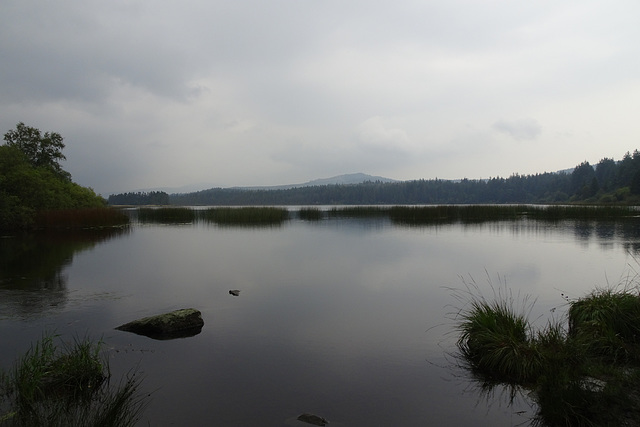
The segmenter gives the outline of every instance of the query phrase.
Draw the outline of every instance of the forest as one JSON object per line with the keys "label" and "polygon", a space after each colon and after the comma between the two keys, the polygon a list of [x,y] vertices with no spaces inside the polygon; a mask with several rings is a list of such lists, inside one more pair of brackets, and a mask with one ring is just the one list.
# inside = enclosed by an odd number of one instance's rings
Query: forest
{"label": "forest", "polygon": [[109,196],[108,201],[110,205],[170,205],[169,194],[162,191],[138,192],[130,192],[112,195]]}
{"label": "forest", "polygon": [[575,167],[571,173],[543,173],[531,175],[515,174],[507,178],[447,180],[438,179],[405,181],[388,183],[378,181],[347,185],[329,185],[291,188],[278,190],[223,188],[215,188],[189,193],[169,195],[170,205],[210,205],[214,206],[261,205],[342,205],[407,204],[489,204],[524,203],[587,203],[610,204],[640,204],[640,152],[636,150],[632,153],[627,152],[619,162],[606,157],[593,166],[587,160]]}

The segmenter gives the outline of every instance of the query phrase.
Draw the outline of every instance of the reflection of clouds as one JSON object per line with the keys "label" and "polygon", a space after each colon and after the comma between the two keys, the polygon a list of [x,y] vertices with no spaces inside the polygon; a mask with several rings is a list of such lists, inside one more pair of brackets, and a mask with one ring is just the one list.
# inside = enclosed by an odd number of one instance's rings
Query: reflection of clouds
{"label": "reflection of clouds", "polygon": [[[200,425],[280,425],[282,420],[306,411],[317,412],[339,425],[504,425],[510,418],[503,408],[486,409],[474,395],[463,395],[446,369],[428,363],[452,350],[456,336],[449,315],[456,309],[450,288],[462,287],[460,276],[472,275],[490,293],[485,275],[504,277],[506,285],[515,293],[539,298],[532,319],[549,320],[549,309],[563,302],[560,292],[577,297],[604,283],[605,272],[615,273],[628,262],[620,243],[633,236],[635,228],[618,223],[611,238],[611,230],[588,233],[590,242],[615,241],[605,257],[599,244],[582,244],[583,238],[575,238],[575,224],[528,221],[410,227],[396,226],[385,220],[338,219],[309,223],[294,220],[278,228],[227,228],[200,224],[189,226],[140,226],[128,239],[116,239],[76,258],[68,270],[69,290],[62,316],[80,318],[96,332],[107,331],[127,320],[190,306],[202,310],[205,325],[200,336],[178,341],[157,343],[107,332],[106,340],[121,342],[120,346],[152,347],[141,364],[152,388],[160,388],[146,414],[151,425],[179,424]],[[228,295],[229,288],[242,290],[238,298]],[[93,298],[89,309],[82,303]],[[14,292],[2,290],[0,298]],[[167,370],[168,363],[179,368]]]}
{"label": "reflection of clouds", "polygon": [[97,244],[110,238],[127,232],[127,229],[114,229],[53,232],[45,232],[14,236],[0,239],[0,283],[2,315],[8,317],[24,318],[45,316],[55,311],[59,312],[65,309],[68,301],[69,293],[67,289],[67,270],[71,264],[76,253],[91,249]]}

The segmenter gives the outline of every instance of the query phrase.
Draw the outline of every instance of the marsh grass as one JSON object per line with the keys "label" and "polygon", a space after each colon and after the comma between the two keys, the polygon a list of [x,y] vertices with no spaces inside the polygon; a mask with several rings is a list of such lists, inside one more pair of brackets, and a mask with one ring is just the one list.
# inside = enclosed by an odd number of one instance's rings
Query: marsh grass
{"label": "marsh grass", "polygon": [[335,207],[328,210],[327,214],[329,218],[367,218],[388,217],[390,208],[386,206],[346,206],[344,207]]}
{"label": "marsh grass", "polygon": [[608,205],[604,206],[596,205],[592,206],[572,205],[553,205],[551,206],[527,206],[523,213],[526,213],[527,217],[534,219],[543,220],[584,219],[622,219],[635,217],[639,213],[635,207],[629,206],[614,206]]}
{"label": "marsh grass", "polygon": [[303,220],[312,221],[318,221],[324,219],[324,213],[321,209],[317,208],[302,208],[298,210],[298,217]]}
{"label": "marsh grass", "polygon": [[187,224],[192,223],[197,219],[196,211],[193,209],[185,207],[170,207],[150,208],[146,207],[137,209],[137,215],[139,223],[181,224]]}
{"label": "marsh grass", "polygon": [[240,207],[236,208],[228,207],[222,208],[212,208],[200,211],[200,218],[205,221],[215,223],[221,225],[280,225],[289,219],[289,212],[286,208],[270,207]]}
{"label": "marsh grass", "polygon": [[462,367],[468,370],[474,379],[482,383],[481,389],[486,392],[499,384],[528,389],[540,408],[532,424],[540,426],[575,426],[630,425],[622,423],[632,419],[636,422],[640,413],[640,294],[630,286],[597,290],[580,299],[568,302],[567,328],[558,320],[551,321],[542,330],[534,331],[525,311],[516,308],[512,295],[503,289],[494,293],[494,301],[487,301],[476,288],[467,286],[465,306],[456,314],[458,337],[457,344]]}
{"label": "marsh grass", "polygon": [[47,229],[72,229],[97,228],[123,226],[129,224],[129,217],[120,210],[115,208],[89,208],[85,209],[61,210],[39,212],[36,216],[35,224],[36,228]]}
{"label": "marsh grass", "polygon": [[62,348],[56,346],[53,335],[45,335],[16,363],[12,370],[2,373],[0,380],[0,425],[15,426],[133,426],[147,403],[137,392],[139,381],[134,374],[128,375],[124,381],[114,387],[110,383],[111,376],[107,362],[100,357],[101,343],[96,343],[87,339],[76,339],[73,344],[64,344]]}

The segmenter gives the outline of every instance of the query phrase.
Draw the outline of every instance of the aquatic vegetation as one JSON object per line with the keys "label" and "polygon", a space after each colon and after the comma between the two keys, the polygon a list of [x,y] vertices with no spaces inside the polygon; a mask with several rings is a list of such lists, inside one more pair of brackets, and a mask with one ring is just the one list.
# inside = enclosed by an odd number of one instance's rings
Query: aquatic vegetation
{"label": "aquatic vegetation", "polygon": [[0,380],[0,425],[30,426],[37,425],[59,426],[74,425],[113,426],[132,426],[146,405],[145,399],[136,392],[140,381],[132,374],[116,387],[112,387],[110,383],[111,376],[107,362],[100,357],[101,343],[96,343],[88,339],[77,340],[71,345],[66,345],[61,349],[54,342],[54,336],[46,335],[17,362],[12,370],[2,373]]}
{"label": "aquatic vegetation", "polygon": [[120,210],[113,208],[88,208],[84,209],[52,210],[37,213],[35,221],[35,227],[43,229],[71,229],[92,228],[113,227],[127,225],[129,224],[129,217]]}
{"label": "aquatic vegetation", "polygon": [[513,300],[498,294],[496,301],[488,302],[482,295],[467,293],[472,297],[456,317],[459,336],[457,343],[461,366],[469,371],[473,377],[482,383],[481,389],[489,391],[493,385],[504,384],[528,390],[540,407],[533,425],[548,426],[562,425],[579,426],[620,425],[623,420],[636,419],[640,412],[640,297],[637,289],[599,289],[581,299],[568,302],[567,329],[558,321],[550,322],[542,331],[534,331],[525,313],[514,309]]}
{"label": "aquatic vegetation", "polygon": [[515,313],[505,301],[488,302],[484,300],[471,302],[471,307],[461,315],[462,319],[459,327],[460,335],[458,346],[462,354],[474,371],[490,375],[494,378],[507,382],[529,383],[533,381],[540,370],[540,358],[536,351],[531,339],[531,328],[524,313]]}
{"label": "aquatic vegetation", "polygon": [[348,206],[344,207],[334,207],[328,211],[328,215],[330,218],[343,217],[360,218],[383,217],[387,217],[389,214],[390,207],[386,206]]}
{"label": "aquatic vegetation", "polygon": [[200,218],[205,221],[212,222],[222,225],[279,225],[289,219],[289,212],[286,208],[270,207],[240,207],[236,208],[229,207],[225,208],[212,208],[200,211]]}
{"label": "aquatic vegetation", "polygon": [[591,358],[603,358],[603,361],[612,362],[640,362],[640,294],[627,290],[616,291],[612,289],[598,289],[586,297],[571,303],[568,314],[569,322],[569,335],[571,339],[580,341]]}
{"label": "aquatic vegetation", "polygon": [[298,212],[299,218],[304,220],[311,221],[316,221],[320,220],[324,218],[324,214],[322,210],[318,208],[301,208]]}

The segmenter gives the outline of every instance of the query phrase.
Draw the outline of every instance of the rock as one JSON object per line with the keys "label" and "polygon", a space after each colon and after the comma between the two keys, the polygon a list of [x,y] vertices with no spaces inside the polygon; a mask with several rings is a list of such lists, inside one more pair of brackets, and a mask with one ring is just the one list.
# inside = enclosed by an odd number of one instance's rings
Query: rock
{"label": "rock", "polygon": [[329,423],[325,418],[313,414],[305,413],[297,417],[298,420],[306,423],[315,425],[320,426],[324,426]]}
{"label": "rock", "polygon": [[230,290],[229,293],[230,294],[234,296],[239,296],[240,290]]}
{"label": "rock", "polygon": [[160,340],[189,337],[196,335],[201,332],[204,322],[201,316],[201,312],[193,308],[189,308],[149,317],[144,318],[127,323],[116,328],[118,330],[130,332]]}

